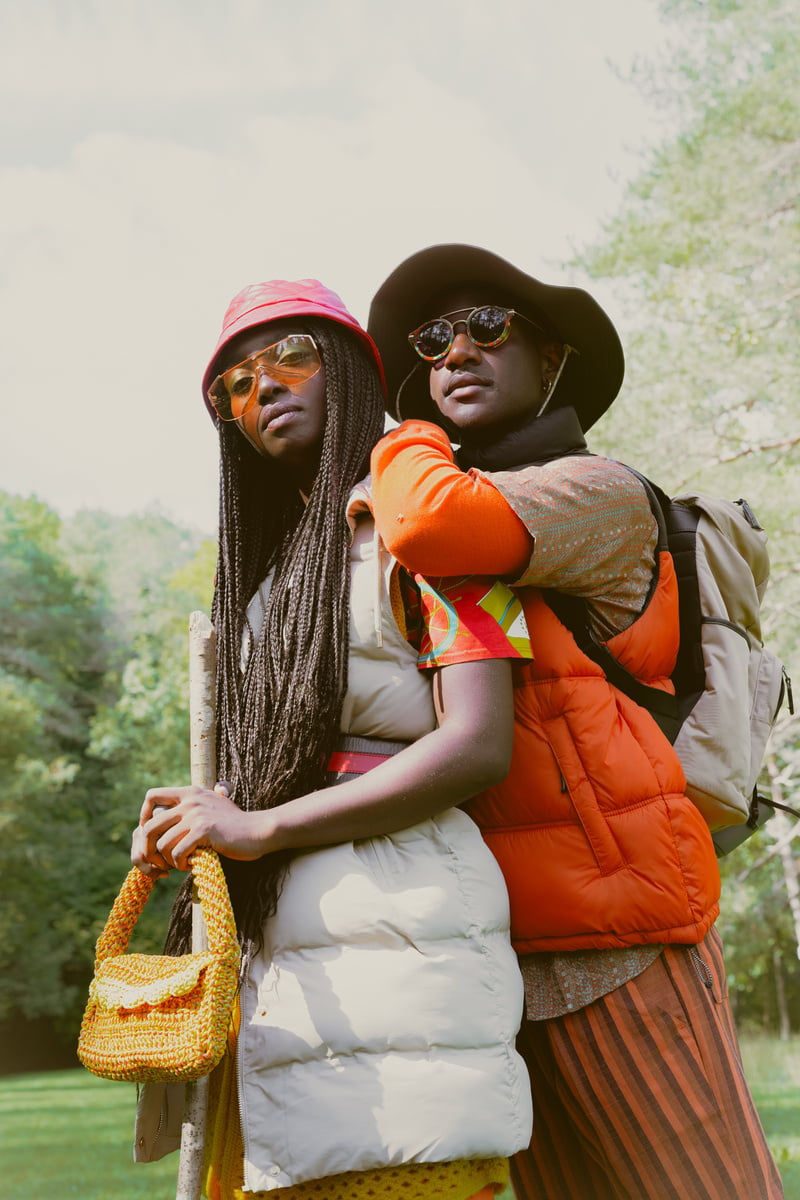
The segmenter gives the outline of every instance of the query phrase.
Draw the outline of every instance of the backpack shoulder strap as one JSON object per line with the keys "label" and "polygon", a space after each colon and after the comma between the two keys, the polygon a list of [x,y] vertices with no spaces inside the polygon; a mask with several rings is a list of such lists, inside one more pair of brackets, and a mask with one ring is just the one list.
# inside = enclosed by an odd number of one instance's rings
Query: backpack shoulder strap
{"label": "backpack shoulder strap", "polygon": [[[547,603],[570,632],[583,653],[600,666],[610,683],[650,713],[670,742],[675,742],[682,721],[676,696],[643,683],[632,674],[615,658],[606,645],[599,640],[591,627],[588,616],[588,603],[584,597],[546,589],[542,594]],[[669,498],[659,487],[631,467],[627,467],[642,483],[658,526],[657,556],[662,550],[670,549],[665,513],[672,508]],[[648,604],[655,588],[658,576],[655,574],[643,608]]]}

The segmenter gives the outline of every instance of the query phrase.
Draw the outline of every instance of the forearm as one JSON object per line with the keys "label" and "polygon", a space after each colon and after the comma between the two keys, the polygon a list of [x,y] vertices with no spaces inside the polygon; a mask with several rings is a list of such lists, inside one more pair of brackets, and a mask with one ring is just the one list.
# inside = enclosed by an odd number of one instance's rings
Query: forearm
{"label": "forearm", "polygon": [[376,836],[405,828],[464,801],[505,777],[510,763],[513,735],[513,696],[510,663],[506,660],[488,660],[451,665],[435,674],[434,700],[440,722],[436,729],[360,777],[301,796],[273,808],[243,812],[226,795],[196,787],[151,789],[146,795],[132,849],[132,860],[148,873],[157,873],[174,865],[186,869],[189,854],[198,845],[208,845],[227,857],[250,860],[278,850],[299,849]]}
{"label": "forearm", "polygon": [[271,809],[242,812],[225,797],[200,788],[156,789],[148,793],[140,825],[135,832],[131,859],[148,874],[160,874],[174,866],[187,870],[189,855],[197,845],[208,845],[226,857],[250,860],[281,850],[310,848],[388,834],[410,826],[466,800],[506,776],[510,758],[510,742],[501,737],[489,743],[475,730],[466,741],[463,732],[452,724],[442,726],[358,778],[292,799]]}
{"label": "forearm", "polygon": [[469,574],[515,577],[527,566],[532,550],[532,537],[507,502],[484,476],[463,472],[455,463],[446,433],[428,422],[408,421],[385,436],[373,450],[371,465],[374,515],[384,543],[400,562],[414,571],[441,576]]}
{"label": "forearm", "polygon": [[289,801],[265,813],[265,851],[305,848],[389,834],[411,826],[448,808],[459,804],[505,777],[509,762],[503,751],[490,758],[483,749],[480,754],[465,754],[462,739],[443,726],[358,778]]}

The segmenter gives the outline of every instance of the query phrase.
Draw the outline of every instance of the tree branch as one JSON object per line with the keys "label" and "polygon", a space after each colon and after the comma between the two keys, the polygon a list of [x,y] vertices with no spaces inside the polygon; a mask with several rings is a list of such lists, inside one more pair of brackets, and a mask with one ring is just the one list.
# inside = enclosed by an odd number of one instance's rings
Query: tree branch
{"label": "tree branch", "polygon": [[762,443],[755,446],[751,446],[726,456],[722,456],[717,460],[720,465],[731,463],[752,455],[769,452],[774,450],[791,448],[800,444],[800,433],[790,438],[783,439],[772,443]]}

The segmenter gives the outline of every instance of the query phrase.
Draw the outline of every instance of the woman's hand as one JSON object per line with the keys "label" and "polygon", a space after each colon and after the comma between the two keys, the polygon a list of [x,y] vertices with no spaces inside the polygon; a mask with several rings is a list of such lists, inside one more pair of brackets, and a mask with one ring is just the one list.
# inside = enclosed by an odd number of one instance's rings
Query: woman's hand
{"label": "woman's hand", "polygon": [[199,787],[157,788],[148,791],[141,809],[139,825],[133,835],[131,857],[134,864],[146,875],[160,877],[174,867],[188,871],[188,858],[198,846],[210,847],[225,857],[243,860],[257,859],[271,848],[269,844],[270,811],[243,812],[228,797],[224,785],[220,784],[213,791]]}

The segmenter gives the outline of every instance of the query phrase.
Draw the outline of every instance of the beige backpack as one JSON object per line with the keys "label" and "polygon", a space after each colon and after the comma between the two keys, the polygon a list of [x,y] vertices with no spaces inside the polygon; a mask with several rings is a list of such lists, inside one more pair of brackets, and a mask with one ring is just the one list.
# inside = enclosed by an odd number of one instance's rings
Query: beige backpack
{"label": "beige backpack", "polygon": [[[760,611],[769,575],[767,536],[746,500],[731,501],[696,493],[674,497],[665,516],[669,543],[678,573],[681,609],[681,649],[674,677],[682,720],[674,744],[687,778],[687,792],[704,814],[715,837],[718,852],[725,853],[747,837],[772,814],[772,806],[758,796],[757,784],[768,739],[785,698],[793,712],[791,682],[783,664],[763,643]],[[675,544],[683,541],[683,561]]]}
{"label": "beige backpack", "polygon": [[661,489],[634,470],[644,486],[659,525],[659,550],[668,549],[673,557],[679,586],[680,648],[672,678],[676,696],[645,686],[628,673],[594,636],[587,622],[584,603],[571,596],[562,607],[563,594],[553,606],[587,655],[602,666],[610,682],[649,711],[675,747],[687,778],[687,792],[710,824],[718,856],[727,853],[751,835],[780,806],[758,794],[757,783],[768,739],[784,700],[794,713],[790,680],[783,663],[763,645],[760,610],[769,575],[766,534],[746,500],[731,501],[697,493],[668,497]]}

